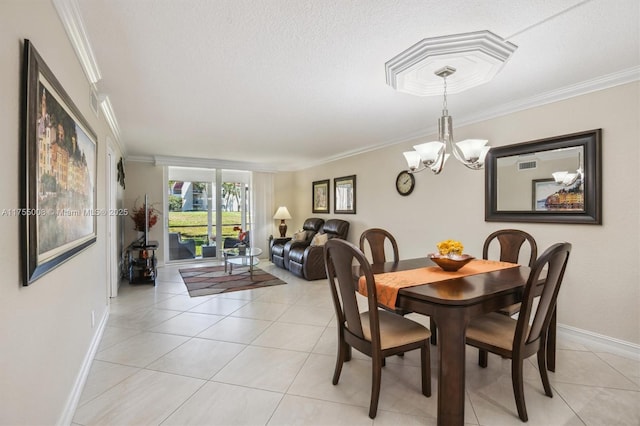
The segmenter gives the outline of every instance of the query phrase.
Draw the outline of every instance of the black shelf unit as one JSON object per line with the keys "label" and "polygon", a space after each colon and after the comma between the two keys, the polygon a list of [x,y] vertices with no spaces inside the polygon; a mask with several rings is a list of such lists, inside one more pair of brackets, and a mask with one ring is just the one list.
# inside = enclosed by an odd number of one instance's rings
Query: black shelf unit
{"label": "black shelf unit", "polygon": [[128,271],[130,284],[145,283],[152,283],[155,287],[155,282],[157,274],[157,260],[155,252],[158,248],[158,241],[150,241],[146,244],[143,242],[136,241],[129,246],[128,251]]}

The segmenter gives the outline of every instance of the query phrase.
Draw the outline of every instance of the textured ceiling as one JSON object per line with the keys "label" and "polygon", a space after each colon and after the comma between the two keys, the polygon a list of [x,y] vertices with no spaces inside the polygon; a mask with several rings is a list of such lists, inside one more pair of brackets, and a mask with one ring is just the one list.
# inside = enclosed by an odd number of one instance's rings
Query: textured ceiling
{"label": "textured ceiling", "polygon": [[481,2],[470,0],[431,1],[427,0],[261,0],[76,0],[102,77],[97,85],[100,92],[108,95],[116,115],[127,156],[172,156],[224,160],[241,160],[276,169],[293,169],[433,132],[441,107],[442,97],[417,97],[397,92],[385,83],[385,62],[424,38],[488,29],[519,47],[493,81],[449,97],[449,111],[458,125],[481,118],[478,111],[499,113],[547,94],[558,93],[586,82],[608,81],[617,73],[637,75],[640,63],[638,0],[494,0]]}

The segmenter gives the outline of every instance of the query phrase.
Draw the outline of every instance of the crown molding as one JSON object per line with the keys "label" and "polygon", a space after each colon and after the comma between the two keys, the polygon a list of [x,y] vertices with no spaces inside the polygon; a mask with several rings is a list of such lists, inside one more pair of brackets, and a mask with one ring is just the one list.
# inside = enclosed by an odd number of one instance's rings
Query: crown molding
{"label": "crown molding", "polygon": [[112,105],[108,96],[103,94],[100,99],[100,106],[106,121],[115,139],[119,145],[121,140],[120,133],[120,128]]}
{"label": "crown molding", "polygon": [[88,38],[78,5],[77,0],[52,0],[54,6],[57,12],[85,73],[90,83],[95,85],[101,78],[101,74],[99,69]]}
{"label": "crown molding", "polygon": [[457,120],[458,126],[470,124],[484,121],[520,111],[533,108],[606,89],[640,80],[640,67],[636,66],[631,68],[589,80],[544,93],[528,98],[508,103],[492,108],[487,109],[481,113]]}
{"label": "crown molding", "polygon": [[[464,117],[456,117],[456,126],[460,127],[484,121],[528,109],[625,84],[640,80],[640,67],[634,67],[628,69],[545,93],[518,101],[509,103],[490,109],[480,114]],[[213,167],[274,172],[293,172],[320,166],[325,164],[400,144],[414,141],[437,133],[437,126],[431,126],[419,131],[411,133],[395,139],[361,149],[353,150],[303,164],[289,165],[257,165],[250,163],[175,157],[127,157],[127,161],[135,161],[148,163],[190,167]]]}
{"label": "crown molding", "polygon": [[201,158],[170,156],[127,156],[126,159],[129,162],[137,162],[151,164],[158,166],[193,167],[200,168],[213,168],[233,170],[243,170],[259,172],[275,172],[280,171],[273,165],[236,161]]}

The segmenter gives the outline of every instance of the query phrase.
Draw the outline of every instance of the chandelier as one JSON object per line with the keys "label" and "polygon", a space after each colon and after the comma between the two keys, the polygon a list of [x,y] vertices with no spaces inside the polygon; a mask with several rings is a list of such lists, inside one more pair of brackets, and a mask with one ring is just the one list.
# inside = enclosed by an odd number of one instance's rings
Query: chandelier
{"label": "chandelier", "polygon": [[578,152],[578,167],[575,173],[571,173],[567,171],[559,171],[552,173],[553,178],[557,184],[565,186],[570,186],[577,183],[578,188],[581,185],[584,179],[584,171],[582,165],[581,156],[581,152]]}
{"label": "chandelier", "polygon": [[424,143],[413,146],[414,151],[403,152],[409,168],[409,172],[414,173],[429,169],[435,174],[439,174],[442,170],[444,165],[452,152],[456,159],[470,169],[477,170],[482,168],[487,154],[490,148],[487,144],[488,140],[480,139],[469,139],[454,143],[452,117],[448,114],[447,103],[447,77],[455,73],[456,69],[450,66],[446,66],[434,72],[436,76],[443,78],[444,86],[444,94],[442,115],[438,120],[438,140]]}

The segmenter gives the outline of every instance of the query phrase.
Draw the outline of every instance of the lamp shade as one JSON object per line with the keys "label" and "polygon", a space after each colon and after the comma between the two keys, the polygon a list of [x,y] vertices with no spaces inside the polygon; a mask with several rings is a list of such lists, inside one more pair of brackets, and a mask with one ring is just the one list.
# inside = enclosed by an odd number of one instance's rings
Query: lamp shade
{"label": "lamp shade", "polygon": [[278,219],[282,220],[286,219],[290,219],[292,218],[286,206],[280,206],[273,217],[274,219]]}
{"label": "lamp shade", "polygon": [[414,148],[419,154],[425,166],[429,167],[435,163],[440,159],[440,156],[444,154],[445,146],[444,142],[433,141],[413,146]]}
{"label": "lamp shade", "polygon": [[404,155],[410,170],[414,171],[420,166],[421,158],[417,151],[409,151],[407,152],[403,152],[403,156]]}

